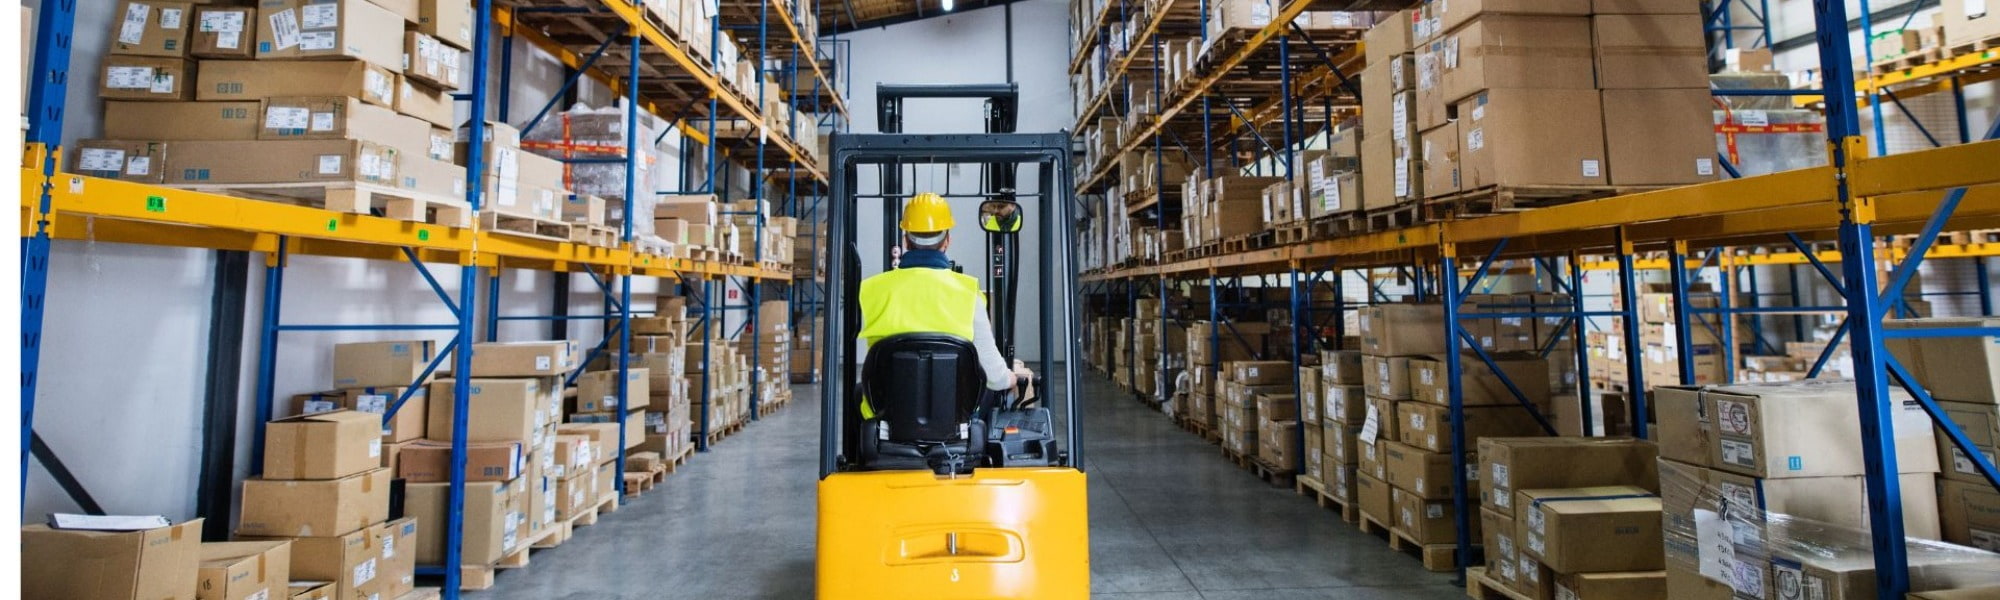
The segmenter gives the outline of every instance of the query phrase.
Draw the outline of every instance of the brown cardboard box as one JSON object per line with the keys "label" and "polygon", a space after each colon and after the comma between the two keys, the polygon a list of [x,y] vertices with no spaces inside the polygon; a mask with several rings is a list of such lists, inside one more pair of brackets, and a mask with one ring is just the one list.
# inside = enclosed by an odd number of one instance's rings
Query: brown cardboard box
{"label": "brown cardboard box", "polygon": [[98,96],[106,100],[192,100],[196,70],[195,62],[179,58],[114,55],[104,57]]}
{"label": "brown cardboard box", "polygon": [[1479,441],[1478,457],[1485,505],[1502,511],[1514,511],[1514,493],[1519,490],[1616,485],[1633,485],[1650,491],[1659,489],[1657,450],[1651,442],[1624,438],[1484,438]]}
{"label": "brown cardboard box", "polygon": [[1604,141],[1599,94],[1592,90],[1526,89],[1487,89],[1459,103],[1461,146],[1460,174],[1466,190],[1494,186],[1573,185],[1603,185],[1608,182],[1604,167]]}
{"label": "brown cardboard box", "polygon": [[461,64],[465,58],[463,50],[447,44],[432,36],[418,31],[408,31],[403,36],[404,74],[406,78],[448,91],[459,90],[465,82],[461,76]]}
{"label": "brown cardboard box", "polygon": [[[1454,101],[1445,97],[1443,78],[1448,58],[1452,56],[1446,39],[1440,37],[1419,45],[1414,62],[1417,75],[1413,107],[1415,127],[1419,131],[1436,128],[1455,118],[1456,114],[1452,112]],[[1408,142],[1399,137],[1398,142]]]}
{"label": "brown cardboard box", "polygon": [[[468,442],[527,442],[535,446],[536,436],[548,418],[541,403],[549,391],[543,387],[540,379],[499,379],[475,378],[469,380],[469,406],[472,416],[467,422],[466,434]],[[437,441],[451,441],[454,424],[453,398],[455,383],[452,378],[443,378],[431,385],[430,395],[438,400],[429,404],[426,438]]]}
{"label": "brown cardboard box", "polygon": [[1443,43],[1446,53],[1440,79],[1439,99],[1446,103],[1455,103],[1483,90],[1498,88],[1572,89],[1594,89],[1591,22],[1586,16],[1566,16],[1485,15],[1446,35]]}
{"label": "brown cardboard box", "polygon": [[551,341],[509,342],[486,342],[473,345],[472,368],[475,377],[528,377],[563,376],[580,364],[576,342],[568,340]]}
{"label": "brown cardboard box", "polygon": [[[1452,444],[1449,407],[1419,402],[1402,402],[1397,405],[1398,437],[1405,443],[1432,452],[1449,452]],[[1488,437],[1511,437],[1540,435],[1546,433],[1525,406],[1510,406],[1469,406],[1462,409],[1465,426],[1465,441],[1469,455],[1477,439]]]}
{"label": "brown cardboard box", "polygon": [[1369,210],[1394,206],[1397,202],[1397,187],[1398,177],[1404,177],[1403,181],[1407,181],[1407,171],[1396,172],[1399,162],[1393,150],[1393,141],[1388,133],[1374,133],[1372,129],[1364,130],[1361,155],[1364,175],[1362,182],[1363,208]]}
{"label": "brown cardboard box", "polygon": [[1517,492],[1516,515],[1524,515],[1520,550],[1558,572],[1564,573],[1646,571],[1665,568],[1661,532],[1661,500],[1647,490],[1632,486],[1602,486],[1581,488],[1525,489]]}
{"label": "brown cardboard box", "polygon": [[1990,0],[1943,0],[1940,14],[1943,18],[1942,24],[1944,31],[1945,43],[1950,46],[1961,46],[1987,40],[2000,35],[2000,12],[1993,11]]}
{"label": "brown cardboard box", "polygon": [[[578,435],[588,437],[597,448],[604,449],[617,448],[619,441],[619,424],[615,423],[605,422],[603,423],[561,423],[556,425],[555,430],[558,435]],[[593,456],[600,462],[615,457],[615,453],[607,451],[601,453],[593,452]]]}
{"label": "brown cardboard box", "polygon": [[[1824,592],[1816,597],[1831,600],[1854,600],[1878,597],[1874,554],[1869,547],[1835,543],[1822,547],[1816,544],[1802,551],[1788,545],[1773,548],[1769,556],[1774,579],[1781,582],[1798,581],[1803,589]],[[1993,583],[1993,572],[2000,567],[2000,559],[1989,554],[1969,552],[1910,542],[1906,547],[1910,590],[1949,589]]]}
{"label": "brown cardboard box", "polygon": [[398,152],[390,147],[370,142],[353,140],[288,140],[284,141],[178,141],[175,147],[183,151],[168,156],[166,183],[175,184],[342,182],[359,182],[395,185]]}
{"label": "brown cardboard box", "polygon": [[260,0],[257,36],[257,59],[352,57],[392,70],[400,70],[403,65],[401,44],[404,22],[401,16],[365,0]]}
{"label": "brown cardboard box", "polygon": [[310,414],[277,420],[265,425],[265,450],[262,476],[274,479],[299,479],[332,480],[378,468],[382,452],[381,421],[380,415],[348,410]]}
{"label": "brown cardboard box", "polygon": [[1299,451],[1300,447],[1299,424],[1297,420],[1286,420],[1280,421],[1262,420],[1258,427],[1259,438],[1258,451],[1258,458],[1267,464],[1281,471],[1297,470],[1300,463]]}
{"label": "brown cardboard box", "polygon": [[242,61],[211,60],[203,62],[194,99],[202,101],[255,101],[274,96],[339,96],[356,97],[379,106],[392,106],[396,103],[395,69],[353,60],[272,60]]}
{"label": "brown cardboard box", "polygon": [[181,2],[166,2],[154,0],[121,0],[112,14],[110,54],[119,55],[171,57],[178,58],[186,56],[188,48],[189,26],[194,16],[192,4]]}
{"label": "brown cardboard box", "polygon": [[414,572],[419,524],[416,518],[408,516],[386,523],[372,530],[374,543],[379,548],[380,558],[377,564],[377,576],[384,590],[382,598],[400,598],[414,590]]}
{"label": "brown cardboard box", "polygon": [[1956,481],[1943,481],[1941,485],[1941,494],[1939,498],[1939,512],[1943,540],[1950,542],[2000,552],[2000,493],[1984,482],[1971,483]]}
{"label": "brown cardboard box", "polygon": [[1394,56],[1408,53],[1413,45],[1408,11],[1403,11],[1371,28],[1364,35],[1366,62],[1371,65],[1381,64]]}
{"label": "brown cardboard box", "polygon": [[[1709,469],[1704,478],[1713,492],[1747,506],[1755,506],[1769,511],[1864,532],[1869,526],[1864,478],[1860,476],[1816,477],[1764,479]],[[1900,476],[1906,536],[1924,539],[1936,539],[1940,537],[1937,515],[1938,499],[1933,475],[1926,473],[1906,473]]]}
{"label": "brown cardboard box", "polygon": [[1457,121],[1453,121],[1421,133],[1419,145],[1419,159],[1422,163],[1423,185],[1426,194],[1450,194],[1461,190],[1461,173],[1458,165],[1460,152]]}
{"label": "brown cardboard box", "polygon": [[257,101],[210,102],[110,101],[104,104],[104,137],[111,139],[144,140],[253,140],[257,138],[261,105]]}
{"label": "brown cardboard box", "polygon": [[1357,473],[1353,481],[1356,502],[1362,514],[1377,521],[1378,524],[1394,524],[1395,513],[1391,487],[1386,482],[1365,473]]}
{"label": "brown cardboard box", "polygon": [[[1547,361],[1532,353],[1510,353],[1490,356],[1509,380],[1504,382],[1481,360],[1472,356],[1461,357],[1461,395],[1464,406],[1520,405],[1522,399],[1515,396],[1508,386],[1509,381],[1531,402],[1542,404],[1551,394]],[[1447,367],[1442,357],[1414,357],[1410,360],[1412,400],[1440,405],[1450,405]]]}
{"label": "brown cardboard box", "polygon": [[[1379,446],[1385,468],[1385,481],[1398,489],[1423,499],[1451,499],[1453,495],[1455,477],[1448,452],[1433,452],[1398,442],[1384,441]],[[1469,452],[1467,458],[1468,482],[1476,485],[1476,458]]]}
{"label": "brown cardboard box", "polygon": [[1324,410],[1326,419],[1357,427],[1363,422],[1366,410],[1366,388],[1361,385],[1334,385],[1324,389],[1326,396]]}
{"label": "brown cardboard box", "polygon": [[1323,442],[1322,449],[1323,463],[1328,466],[1337,465],[1354,465],[1358,463],[1359,455],[1356,443],[1360,432],[1360,426],[1351,427],[1337,423],[1328,423],[1323,429]]}
{"label": "brown cardboard box", "polygon": [[1382,438],[1371,440],[1361,437],[1357,434],[1355,441],[1355,447],[1357,458],[1357,472],[1373,477],[1379,480],[1386,478],[1386,466],[1383,460],[1383,454],[1380,449],[1380,444],[1389,441]]}
{"label": "brown cardboard box", "polygon": [[[512,481],[521,475],[525,458],[522,441],[500,442],[467,442],[465,453],[465,481]],[[419,441],[404,447],[399,454],[397,476],[413,483],[449,482],[452,457],[452,444],[447,442]]]}
{"label": "brown cardboard box", "polygon": [[[1939,401],[1938,405],[1972,442],[1976,452],[1983,454],[1989,462],[2000,461],[1996,453],[1996,445],[2000,445],[2000,405],[1963,403]],[[1943,478],[1970,483],[1985,483],[1985,480],[1967,454],[1958,448],[1940,428],[1936,432],[1936,444],[1939,450],[1939,460]]]}
{"label": "brown cardboard box", "polygon": [[1370,355],[1364,358],[1364,388],[1367,396],[1392,400],[1408,400],[1413,396],[1409,380],[1408,357],[1385,357]]}
{"label": "brown cardboard box", "polygon": [[470,3],[463,0],[419,0],[419,10],[418,31],[433,36],[446,43],[464,50],[470,50],[473,42],[473,32],[474,14]]}
{"label": "brown cardboard box", "polygon": [[274,597],[283,598],[289,594],[289,574],[291,541],[240,541],[236,542],[213,542],[200,544],[197,597],[201,600],[262,600]]}
{"label": "brown cardboard box", "polygon": [[440,127],[451,127],[456,124],[452,98],[448,92],[398,77],[398,81],[393,87],[392,95],[395,108],[400,113],[411,116]]}
{"label": "brown cardboard box", "polygon": [[556,492],[553,497],[557,520],[568,520],[595,506],[596,492],[598,485],[596,467],[584,468],[580,473],[557,481]]}
{"label": "brown cardboard box", "polygon": [[559,479],[567,478],[579,474],[596,464],[595,448],[601,447],[588,436],[572,434],[567,435],[559,434],[554,437],[553,457],[554,467],[548,474],[552,477]]}
{"label": "brown cardboard box", "polygon": [[1600,15],[1592,17],[1598,89],[1671,89],[1708,88],[1702,17],[1697,14],[1648,15]]}
{"label": "brown cardboard box", "polygon": [[1475,18],[1485,19],[1495,15],[1590,15],[1591,0],[1456,0],[1437,7],[1435,15],[1440,21],[1440,32],[1450,31]]}
{"label": "brown cardboard box", "polygon": [[1682,185],[1714,181],[1717,175],[1712,96],[1707,88],[1685,89],[1606,90],[1602,92],[1609,177],[1612,185]]}
{"label": "brown cardboard box", "polygon": [[1516,527],[1512,515],[1482,506],[1479,510],[1483,543],[1486,550],[1486,563],[1488,575],[1503,584],[1511,585],[1516,577],[1518,551],[1515,542]]}
{"label": "brown cardboard box", "polygon": [[1295,374],[1291,370],[1291,363],[1287,361],[1238,361],[1232,364],[1232,381],[1244,385],[1256,386],[1285,384],[1289,387]]}
{"label": "brown cardboard box", "polygon": [[1308,421],[1301,429],[1304,453],[1303,459],[1305,476],[1324,482],[1326,458],[1324,452],[1325,442],[1325,432],[1318,421]]}
{"label": "brown cardboard box", "polygon": [[83,140],[76,143],[69,165],[69,171],[78,174],[143,183],[163,183],[166,167],[167,143],[147,141]]}
{"label": "brown cardboard box", "polygon": [[420,18],[419,0],[368,0],[376,5],[385,9],[403,19],[407,25],[414,25],[418,23]]}
{"label": "brown cardboard box", "polygon": [[1363,353],[1376,356],[1408,356],[1440,353],[1444,351],[1443,314],[1442,306],[1435,304],[1382,304],[1364,308],[1358,321]]}
{"label": "brown cardboard box", "polygon": [[265,100],[259,139],[271,140],[290,139],[351,139],[372,141],[397,149],[402,156],[429,156],[432,151],[429,125],[412,117],[397,114],[391,109],[365,103],[356,98],[327,96],[283,96]]}
{"label": "brown cardboard box", "polygon": [[1667,598],[1665,570],[1640,572],[1557,574],[1554,584],[1555,597],[1564,600],[1663,600]]}
{"label": "brown cardboard box", "polygon": [[58,530],[38,523],[21,526],[20,576],[22,596],[29,598],[82,598],[128,600],[192,600],[196,598],[203,520],[198,518],[183,523],[141,531],[96,531]]}
{"label": "brown cardboard box", "polygon": [[[1399,488],[1391,487],[1395,514],[1395,528],[1410,536],[1419,544],[1455,544],[1457,539],[1456,517],[1452,500],[1428,500]],[[1475,518],[1467,520],[1472,530],[1468,532],[1469,539],[1481,539],[1480,520]]]}
{"label": "brown cardboard box", "polygon": [[287,574],[294,580],[334,581],[331,598],[364,598],[380,589],[380,581],[374,576],[380,569],[382,548],[373,542],[378,527],[366,527],[347,534],[337,536],[288,538],[239,535],[238,539],[273,541],[289,540],[291,560]]}
{"label": "brown cardboard box", "polygon": [[[602,412],[616,410],[618,401],[617,370],[588,371],[577,377],[576,412]],[[651,393],[649,385],[650,370],[643,368],[628,368],[626,374],[626,411],[643,410],[648,404]]]}
{"label": "brown cardboard box", "polygon": [[1685,463],[1706,465],[1713,451],[1714,443],[1711,436],[1715,429],[1709,422],[1708,409],[1698,388],[1671,386],[1655,387],[1653,395],[1653,407],[1656,414],[1655,439],[1659,441],[1661,457]]}
{"label": "brown cardboard box", "polygon": [[335,584],[330,581],[292,581],[288,587],[288,597],[292,600],[333,600],[335,596]]}
{"label": "brown cardboard box", "polygon": [[[465,565],[490,565],[518,547],[520,539],[517,532],[521,511],[510,484],[497,482],[466,483],[464,504],[462,508],[463,532],[461,563]],[[444,523],[447,516],[449,483],[416,483],[407,486],[405,513],[427,523]],[[443,527],[420,527],[417,535],[416,552],[417,565],[440,566],[445,558]]]}
{"label": "brown cardboard box", "polygon": [[1290,394],[1257,394],[1255,404],[1257,417],[1264,422],[1276,421],[1292,421],[1298,419],[1298,402],[1297,397]]}
{"label": "brown cardboard box", "polygon": [[346,534],[385,521],[388,515],[391,473],[384,469],[377,469],[340,479],[328,481],[303,481],[252,479],[243,483],[241,516],[237,533],[246,536],[304,537]]}
{"label": "brown cardboard box", "polygon": [[[1401,421],[1398,417],[1398,406],[1403,402],[1372,396],[1368,398],[1368,408],[1361,425],[1363,431],[1362,440],[1367,441],[1387,440],[1392,441],[1400,439],[1400,425]],[[1377,472],[1376,477],[1385,477]],[[1373,437],[1369,436],[1372,431]]]}
{"label": "brown cardboard box", "polygon": [[[1937,400],[1992,404],[2000,404],[2000,338],[1988,337],[1969,337],[1893,339],[1888,342],[1890,350],[1897,358]],[[1886,321],[1885,328],[1899,329],[2000,327],[2000,318],[1952,318],[1898,319]]]}
{"label": "brown cardboard box", "polygon": [[[1751,384],[1720,387],[1705,392],[1705,403],[1716,442],[1708,464],[1715,469],[1766,478],[1841,476],[1864,474],[1865,468],[1860,451],[1860,419],[1852,382],[1816,381],[1775,384]],[[1898,467],[1902,473],[1936,473],[1939,467],[1934,435],[1928,415],[1899,391],[1895,391],[1892,402]]]}
{"label": "brown cardboard box", "polygon": [[334,350],[334,386],[340,388],[399,387],[419,383],[418,379],[429,362],[434,358],[435,342],[428,340],[410,340],[406,341],[374,342],[336,344]]}
{"label": "brown cardboard box", "polygon": [[466,168],[447,161],[419,155],[404,154],[399,157],[398,174],[401,188],[454,199],[461,199],[465,197]]}
{"label": "brown cardboard box", "polygon": [[206,59],[251,59],[255,56],[254,33],[249,28],[255,25],[257,14],[254,7],[210,6],[198,6],[194,8],[195,23],[189,44],[188,53],[194,57]]}

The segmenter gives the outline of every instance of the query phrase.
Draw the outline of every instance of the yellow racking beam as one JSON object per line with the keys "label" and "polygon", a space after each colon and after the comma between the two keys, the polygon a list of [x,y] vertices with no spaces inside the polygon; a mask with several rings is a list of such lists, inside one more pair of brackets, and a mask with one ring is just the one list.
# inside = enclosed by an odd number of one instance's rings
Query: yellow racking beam
{"label": "yellow racking beam", "polygon": [[[1115,155],[1133,151],[1143,142],[1160,133],[1164,126],[1196,99],[1204,95],[1238,66],[1260,50],[1262,45],[1283,31],[1293,19],[1303,12],[1312,4],[1312,0],[1290,0],[1278,14],[1272,15],[1270,23],[1251,36],[1237,52],[1219,63],[1206,75],[1199,77],[1189,90],[1164,111],[1160,112],[1144,130],[1125,142]],[[1080,182],[1079,189],[1091,189],[1116,166],[1117,160],[1103,160],[1098,168]]]}
{"label": "yellow racking beam", "polygon": [[[1857,96],[1856,101],[1858,107],[1870,106],[1867,91],[1891,91],[1904,100],[1938,92],[1950,90],[1953,86],[1951,78],[1957,75],[1964,84],[1991,80],[2000,77],[2000,71],[1975,69],[2000,64],[2000,50],[1985,50],[1961,55],[1887,73],[1873,75],[1856,81]],[[1817,98],[1799,98],[1800,106],[1811,106],[1819,103]],[[1900,89],[1892,88],[1899,85],[1909,85]]]}
{"label": "yellow racking beam", "polygon": [[[1132,62],[1143,52],[1152,54],[1151,38],[1156,34],[1170,12],[1173,4],[1176,0],[1157,0],[1153,13],[1146,25],[1130,44],[1127,51],[1116,63],[1105,79],[1107,86],[1098,93],[1080,114],[1076,123],[1071,130],[1075,134],[1080,134],[1093,118],[1096,112],[1109,102],[1109,98],[1114,88],[1111,84],[1125,77]],[[1156,64],[1161,61],[1161,57],[1153,56],[1152,59]]]}

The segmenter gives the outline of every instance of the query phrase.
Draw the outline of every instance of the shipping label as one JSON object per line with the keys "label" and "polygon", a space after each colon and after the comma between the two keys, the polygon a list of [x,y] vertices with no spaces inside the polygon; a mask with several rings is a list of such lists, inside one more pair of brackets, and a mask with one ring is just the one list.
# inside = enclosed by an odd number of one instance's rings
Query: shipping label
{"label": "shipping label", "polygon": [[301,51],[324,51],[333,50],[337,43],[337,34],[332,31],[311,31],[300,34],[298,44]]}
{"label": "shipping label", "polygon": [[300,42],[300,31],[296,12],[292,9],[288,8],[272,14],[267,17],[272,31],[273,40],[277,49],[282,50],[288,49],[298,46]]}
{"label": "shipping label", "polygon": [[317,173],[324,175],[337,175],[343,172],[343,156],[337,154],[333,155],[320,155],[317,160]]}
{"label": "shipping label", "polygon": [[1751,435],[1750,410],[1746,403],[1726,400],[1717,400],[1718,416],[1717,425],[1723,433],[1747,436]]}
{"label": "shipping label", "polygon": [[211,11],[202,13],[199,17],[197,26],[199,32],[214,33],[241,32],[245,29],[246,13],[239,11]]}
{"label": "shipping label", "polygon": [[146,24],[150,18],[151,6],[136,2],[128,5],[119,29],[118,42],[122,44],[131,45],[139,44],[143,41]]}
{"label": "shipping label", "polygon": [[278,106],[267,106],[263,128],[279,130],[283,133],[295,133],[303,130],[308,127],[311,114],[309,109],[302,107]]}
{"label": "shipping label", "polygon": [[125,165],[125,173],[128,175],[146,175],[150,174],[150,163],[151,157],[138,155],[127,158]]}
{"label": "shipping label", "polygon": [[155,69],[147,66],[111,66],[106,69],[105,86],[111,89],[151,89],[155,78]]}
{"label": "shipping label", "polygon": [[86,148],[81,150],[78,162],[78,170],[93,172],[116,172],[122,169],[125,159],[125,151],[117,149]]}
{"label": "shipping label", "polygon": [[336,118],[336,114],[332,112],[315,112],[311,113],[310,126],[310,131],[321,132],[333,131],[335,128]]}
{"label": "shipping label", "polygon": [[156,74],[148,89],[150,93],[163,94],[173,94],[176,88],[175,85],[176,79],[173,73],[163,71]]}
{"label": "shipping label", "polygon": [[184,10],[175,8],[163,8],[161,12],[160,23],[160,28],[168,30],[177,30],[183,28],[183,16]]}
{"label": "shipping label", "polygon": [[323,29],[339,27],[339,4],[332,2],[309,4],[301,8],[301,12],[304,29]]}
{"label": "shipping label", "polygon": [[1601,177],[1601,163],[1597,160],[1586,159],[1581,161],[1581,172],[1583,177],[1588,178],[1592,178]]}
{"label": "shipping label", "polygon": [[351,585],[357,587],[374,579],[376,572],[376,559],[370,558],[358,564],[353,568],[351,576]]}
{"label": "shipping label", "polygon": [[1723,439],[1718,441],[1725,463],[1749,468],[1753,468],[1757,466],[1755,455],[1754,445],[1745,441]]}

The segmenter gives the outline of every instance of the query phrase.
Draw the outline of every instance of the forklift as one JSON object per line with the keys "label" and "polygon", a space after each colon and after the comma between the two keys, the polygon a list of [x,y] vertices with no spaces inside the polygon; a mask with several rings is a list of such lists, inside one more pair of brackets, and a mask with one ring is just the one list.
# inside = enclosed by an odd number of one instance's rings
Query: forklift
{"label": "forklift", "polygon": [[[895,86],[880,95],[883,134],[835,134],[830,141],[828,294],[818,489],[817,596],[823,599],[914,599],[1087,598],[1089,594],[1088,507],[1082,461],[1079,366],[1081,328],[1076,308],[1076,251],[1069,242],[1080,209],[1074,197],[1068,133],[1026,134],[1012,132],[1013,84],[1001,86]],[[988,392],[972,341],[941,333],[900,334],[874,342],[858,365],[852,352],[861,321],[858,305],[862,265],[856,239],[864,202],[880,202],[885,244],[900,245],[903,169],[979,165],[986,173],[976,191],[934,190],[950,202],[978,202],[978,224],[987,237],[987,259],[982,266],[996,340],[1010,362],[1015,354],[1016,243],[1021,234],[1037,235],[1040,322],[1034,326],[1042,354],[1035,362],[1033,384],[1008,392]],[[1005,120],[988,118],[987,134],[900,134],[900,101],[910,97],[986,97],[989,117],[1004,109]],[[1016,189],[1015,177],[1023,168],[1033,169],[1038,185],[1031,194]],[[870,170],[876,191],[861,194],[862,174]],[[1062,385],[1052,389],[1042,382],[1058,373]],[[1058,367],[1053,359],[1062,351],[1072,358]],[[895,253],[885,249],[884,269],[893,264]]]}

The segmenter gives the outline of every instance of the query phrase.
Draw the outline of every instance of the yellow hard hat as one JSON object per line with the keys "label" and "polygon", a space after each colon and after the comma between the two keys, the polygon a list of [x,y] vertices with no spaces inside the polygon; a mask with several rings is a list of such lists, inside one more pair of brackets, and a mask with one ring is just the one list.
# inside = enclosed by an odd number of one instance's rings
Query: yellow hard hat
{"label": "yellow hard hat", "polygon": [[923,234],[928,233],[946,232],[954,227],[955,223],[949,206],[942,197],[935,193],[923,192],[912,197],[905,205],[900,226],[906,232]]}

